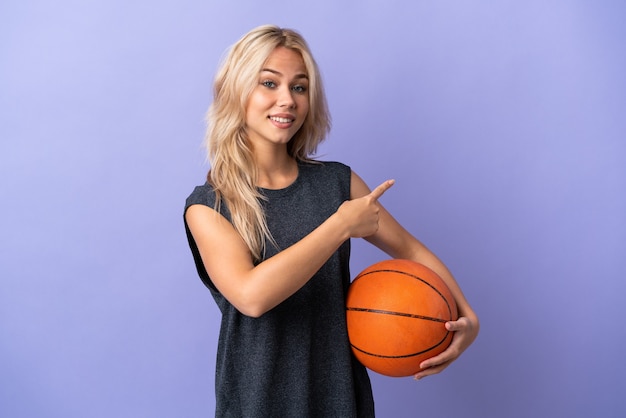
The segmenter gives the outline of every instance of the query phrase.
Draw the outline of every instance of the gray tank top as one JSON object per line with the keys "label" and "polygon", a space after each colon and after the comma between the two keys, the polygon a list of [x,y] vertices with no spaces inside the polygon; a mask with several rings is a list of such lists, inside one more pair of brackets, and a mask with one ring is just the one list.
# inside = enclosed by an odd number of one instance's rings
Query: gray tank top
{"label": "gray tank top", "polygon": [[[185,222],[188,240],[200,277],[211,292],[222,314],[216,365],[216,417],[374,417],[374,406],[370,382],[366,369],[351,355],[345,320],[345,296],[350,280],[349,264],[350,242],[346,241],[331,257],[306,285],[282,303],[259,318],[251,318],[240,313],[215,288],[203,265],[196,245]],[[296,181],[286,188],[278,190],[260,189],[269,200],[263,202],[269,228],[280,249],[284,249],[297,242],[326,220],[350,195],[350,168],[340,163],[324,162],[320,163],[299,163],[299,173]],[[215,208],[215,196],[211,185],[197,186],[187,200],[185,210],[195,203]],[[279,251],[269,242],[264,259],[271,257]],[[221,212],[230,222],[230,213],[223,203]]]}

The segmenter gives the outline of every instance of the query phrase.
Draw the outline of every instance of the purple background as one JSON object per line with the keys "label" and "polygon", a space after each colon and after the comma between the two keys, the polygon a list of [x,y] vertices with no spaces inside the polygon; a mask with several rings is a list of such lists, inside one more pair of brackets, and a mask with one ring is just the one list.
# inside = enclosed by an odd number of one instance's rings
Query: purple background
{"label": "purple background", "polygon": [[[446,373],[417,382],[371,374],[379,417],[616,417],[626,415],[623,306],[626,266],[626,27],[623,1],[321,1],[309,2],[96,0],[92,1],[4,0],[0,6],[0,279],[0,417],[202,417],[214,415],[213,376],[219,312],[195,273],[182,225],[183,201],[207,170],[201,145],[213,74],[225,48],[258,24],[275,23],[302,31],[322,67],[334,120],[333,133],[321,150],[322,158],[347,162],[372,186],[393,177],[398,183],[381,199],[391,212],[450,266],[482,321],[480,338]],[[386,256],[361,242],[354,242],[353,273]]]}

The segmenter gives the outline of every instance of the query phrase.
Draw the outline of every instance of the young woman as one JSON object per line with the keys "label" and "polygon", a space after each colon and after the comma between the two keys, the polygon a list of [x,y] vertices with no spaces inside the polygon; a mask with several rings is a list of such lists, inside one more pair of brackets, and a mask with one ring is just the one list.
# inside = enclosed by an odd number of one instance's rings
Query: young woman
{"label": "young woman", "polygon": [[197,187],[186,201],[185,220],[187,235],[200,277],[211,292],[222,313],[216,368],[216,417],[328,417],[366,417],[374,415],[373,397],[367,371],[351,355],[345,320],[345,296],[350,280],[349,266],[350,238],[364,238],[394,258],[410,259],[428,266],[444,279],[454,294],[460,313],[459,320],[446,323],[447,329],[456,332],[451,346],[441,354],[423,362],[416,379],[442,371],[470,345],[478,333],[478,320],[446,266],[378,204],[378,198],[394,184],[389,179],[371,191],[361,178],[342,163],[312,161],[312,155],[329,130],[330,119],[318,68],[304,39],[295,31],[266,25],[250,31],[232,47],[215,79],[213,102],[209,110],[206,140],[211,168],[205,185]]}

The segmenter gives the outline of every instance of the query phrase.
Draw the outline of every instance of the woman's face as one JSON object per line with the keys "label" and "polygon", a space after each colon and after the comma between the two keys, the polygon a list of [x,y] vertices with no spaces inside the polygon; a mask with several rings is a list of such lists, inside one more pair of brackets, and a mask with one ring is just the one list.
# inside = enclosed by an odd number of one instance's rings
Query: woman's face
{"label": "woman's face", "polygon": [[309,83],[307,71],[302,58],[298,52],[284,47],[277,47],[268,58],[259,74],[258,84],[250,95],[246,108],[246,123],[248,136],[255,148],[269,146],[286,145],[303,124],[309,109]]}

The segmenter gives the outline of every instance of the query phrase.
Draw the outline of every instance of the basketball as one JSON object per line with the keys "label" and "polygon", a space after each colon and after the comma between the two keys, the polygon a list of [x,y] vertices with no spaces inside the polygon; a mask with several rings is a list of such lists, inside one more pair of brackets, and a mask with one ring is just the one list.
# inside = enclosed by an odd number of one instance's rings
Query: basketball
{"label": "basketball", "polygon": [[445,322],[458,319],[457,308],[453,296],[445,283],[435,272],[423,265],[409,260],[392,259],[377,263],[363,270],[354,280],[348,289],[346,309],[348,334],[353,353],[360,362],[370,370],[386,376],[399,377],[412,375],[420,371],[420,363],[444,351],[451,342],[453,333],[445,329]]}

